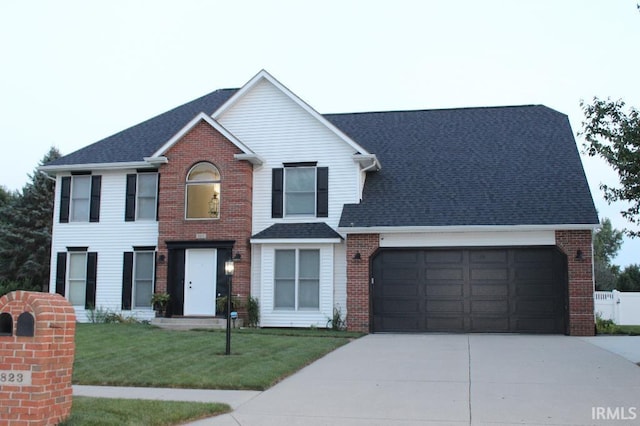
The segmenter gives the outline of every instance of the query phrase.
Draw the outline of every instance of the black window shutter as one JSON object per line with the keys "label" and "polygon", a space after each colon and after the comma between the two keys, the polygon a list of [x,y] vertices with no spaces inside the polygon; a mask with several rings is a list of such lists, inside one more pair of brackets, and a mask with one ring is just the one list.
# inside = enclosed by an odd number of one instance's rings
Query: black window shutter
{"label": "black window shutter", "polygon": [[56,281],[55,285],[56,293],[65,296],[66,279],[67,253],[65,252],[57,252],[56,273]]}
{"label": "black window shutter", "polygon": [[71,176],[67,176],[61,178],[61,193],[60,206],[59,223],[68,223],[69,221],[70,200],[71,184]]}
{"label": "black window shutter", "polygon": [[125,221],[135,221],[135,206],[136,196],[137,174],[127,174],[126,179],[126,196],[125,217]]}
{"label": "black window shutter", "polygon": [[328,167],[318,167],[317,170],[317,213],[317,217],[328,217],[329,212],[328,193]]}
{"label": "black window shutter", "polygon": [[283,187],[283,168],[276,168],[272,170],[272,218],[283,218],[283,194],[284,196]]}
{"label": "black window shutter", "polygon": [[124,252],[123,272],[122,293],[122,310],[130,310],[132,305],[132,295],[133,273],[133,266],[134,252]]}
{"label": "black window shutter", "polygon": [[159,213],[160,205],[159,201],[160,189],[160,175],[158,172],[157,177],[157,184],[156,203],[157,203],[156,210],[156,221],[159,221]]}
{"label": "black window shutter", "polygon": [[101,176],[92,176],[91,183],[91,188],[90,211],[90,222],[99,222],[100,210],[101,179]]}
{"label": "black window shutter", "polygon": [[97,252],[87,252],[87,271],[86,290],[86,294],[85,309],[95,309],[96,294],[97,262]]}

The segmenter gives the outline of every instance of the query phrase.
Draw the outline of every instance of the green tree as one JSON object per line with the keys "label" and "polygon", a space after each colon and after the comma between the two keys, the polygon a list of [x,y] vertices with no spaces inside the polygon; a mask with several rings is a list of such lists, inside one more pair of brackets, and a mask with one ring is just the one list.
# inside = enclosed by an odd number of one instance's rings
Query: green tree
{"label": "green tree", "polygon": [[601,221],[601,228],[595,233],[593,242],[594,246],[594,266],[596,290],[603,291],[611,290],[615,288],[619,272],[619,267],[611,263],[621,247],[623,240],[623,232],[613,228],[610,219],[604,217]]}
{"label": "green tree", "polygon": [[617,280],[616,285],[616,289],[620,291],[633,291],[637,292],[640,291],[640,265],[633,264],[626,267],[620,274]]}
{"label": "green tree", "polygon": [[[50,252],[55,182],[45,175],[35,170],[30,177],[31,181],[24,186],[22,190],[8,201],[0,206],[0,216],[4,219],[0,220],[0,281],[5,283],[5,287],[14,289],[39,290],[46,291],[49,279]],[[41,161],[40,165],[61,157],[59,151],[55,148],[51,148]]]}
{"label": "green tree", "polygon": [[[590,105],[581,100],[580,105],[585,116],[580,135],[584,135],[585,141],[584,147],[588,155],[602,157],[618,174],[620,186],[610,186],[602,183],[600,187],[604,192],[605,200],[609,203],[620,201],[628,203],[629,207],[621,212],[622,216],[633,224],[640,225],[640,116],[638,110],[632,107],[625,113],[625,103],[621,100],[616,101],[599,99],[595,97]],[[635,237],[640,236],[640,231],[628,230],[624,231],[630,236]]]}

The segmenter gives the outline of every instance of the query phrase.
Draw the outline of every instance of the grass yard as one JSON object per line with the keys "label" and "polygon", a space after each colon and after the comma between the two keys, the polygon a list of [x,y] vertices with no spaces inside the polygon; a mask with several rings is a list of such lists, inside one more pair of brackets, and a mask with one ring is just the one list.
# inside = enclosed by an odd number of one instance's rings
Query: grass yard
{"label": "grass yard", "polygon": [[360,334],[317,330],[233,330],[231,342],[231,356],[225,356],[225,331],[172,331],[159,329],[145,324],[78,324],[76,332],[76,355],[73,377],[73,384],[183,388],[264,390],[308,364],[348,342]]}
{"label": "grass yard", "polygon": [[59,425],[64,426],[121,426],[126,425],[165,426],[175,425],[231,411],[230,407],[226,404],[159,401],[135,400],[99,398],[74,397],[71,415],[68,420]]}

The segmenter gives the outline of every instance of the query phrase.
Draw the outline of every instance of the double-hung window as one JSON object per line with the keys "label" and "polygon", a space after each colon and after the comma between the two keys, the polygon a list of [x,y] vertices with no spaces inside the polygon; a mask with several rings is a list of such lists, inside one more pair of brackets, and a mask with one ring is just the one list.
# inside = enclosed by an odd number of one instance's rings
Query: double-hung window
{"label": "double-hung window", "polygon": [[122,306],[123,310],[151,308],[151,299],[154,289],[155,265],[155,247],[136,247],[133,252],[124,252]]}
{"label": "double-hung window", "polygon": [[284,310],[319,310],[320,275],[320,251],[316,249],[288,249],[275,251],[274,302],[274,308]]}
{"label": "double-hung window", "polygon": [[57,252],[55,284],[56,293],[60,294],[66,297],[73,306],[83,306],[88,309],[95,308],[95,304],[97,275],[97,252],[89,252],[87,247],[68,247],[66,252]]}
{"label": "double-hung window", "polygon": [[152,172],[144,172],[140,173],[127,175],[126,190],[125,221],[144,220],[157,220],[158,173]]}
{"label": "double-hung window", "polygon": [[272,218],[319,217],[328,217],[329,212],[328,191],[328,167],[316,167],[316,162],[310,163],[285,163],[285,168],[277,168],[272,170]]}
{"label": "double-hung window", "polygon": [[69,259],[68,284],[68,299],[71,305],[76,306],[81,306],[85,305],[86,298],[87,276],[87,252],[69,252]]}
{"label": "double-hung window", "polygon": [[76,174],[76,175],[61,177],[60,211],[59,218],[60,223],[77,222],[98,222],[100,213],[101,176],[97,175],[91,175],[87,173]]}

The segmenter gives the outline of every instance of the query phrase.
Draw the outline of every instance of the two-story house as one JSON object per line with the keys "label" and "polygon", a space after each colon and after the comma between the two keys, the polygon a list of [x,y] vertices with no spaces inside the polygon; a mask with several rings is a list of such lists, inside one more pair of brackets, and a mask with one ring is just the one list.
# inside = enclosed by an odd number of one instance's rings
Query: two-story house
{"label": "two-story house", "polygon": [[41,170],[57,178],[50,291],[67,296],[82,321],[88,308],[102,307],[146,320],[153,316],[150,300],[153,293],[166,291],[172,296],[168,316],[216,316],[216,297],[227,294],[223,262],[234,258],[233,293],[259,299],[262,327],[324,327],[337,306],[342,312],[350,329],[368,331],[470,331],[593,334],[592,231],[599,223],[567,117],[543,106],[381,112],[321,115],[263,70],[241,88],[215,91],[43,166]]}

